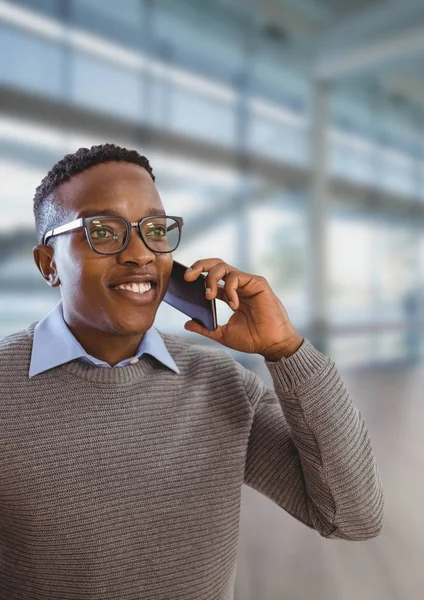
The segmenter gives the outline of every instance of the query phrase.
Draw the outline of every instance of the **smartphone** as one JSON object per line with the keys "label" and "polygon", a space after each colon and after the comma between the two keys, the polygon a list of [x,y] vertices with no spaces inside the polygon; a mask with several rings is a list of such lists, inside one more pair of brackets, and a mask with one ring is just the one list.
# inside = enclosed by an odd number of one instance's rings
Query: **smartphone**
{"label": "smartphone", "polygon": [[206,276],[201,274],[195,281],[189,282],[184,279],[184,273],[188,267],[174,260],[167,291],[163,299],[163,301],[172,306],[209,330],[215,330],[217,326],[216,306],[215,299],[211,300],[207,299],[205,295],[206,283]]}

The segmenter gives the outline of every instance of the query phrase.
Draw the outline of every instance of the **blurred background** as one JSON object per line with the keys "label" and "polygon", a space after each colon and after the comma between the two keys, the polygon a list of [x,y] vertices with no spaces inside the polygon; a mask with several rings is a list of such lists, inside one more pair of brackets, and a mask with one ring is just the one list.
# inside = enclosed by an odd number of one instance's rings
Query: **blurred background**
{"label": "blurred background", "polygon": [[[241,269],[266,276],[299,332],[336,363],[352,397],[365,418],[379,464],[386,496],[386,525],[379,537],[366,543],[324,540],[249,487],[243,487],[235,600],[367,600],[418,600],[424,598],[422,506],[424,502],[423,455],[424,320],[423,315],[424,255],[424,0],[120,0],[0,0],[0,339],[43,317],[59,299],[59,291],[48,288],[32,261],[32,247],[36,244],[31,203],[36,187],[55,161],[83,146],[111,142],[138,150],[150,159],[165,209],[184,218],[183,240],[174,258],[189,265],[199,258],[219,256]],[[199,343],[210,343],[182,329],[187,318],[163,304],[155,321],[158,328]],[[262,357],[229,352],[272,385]],[[219,306],[219,323],[228,319],[227,308]]]}

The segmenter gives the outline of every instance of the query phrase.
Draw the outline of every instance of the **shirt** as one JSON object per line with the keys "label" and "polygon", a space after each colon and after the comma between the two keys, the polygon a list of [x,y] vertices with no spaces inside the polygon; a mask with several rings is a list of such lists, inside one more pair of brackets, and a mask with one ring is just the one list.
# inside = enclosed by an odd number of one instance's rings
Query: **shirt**
{"label": "shirt", "polygon": [[[98,366],[112,368],[108,363],[88,354],[69,329],[63,317],[62,301],[59,301],[51,310],[35,327],[29,374],[30,378],[42,372],[78,358],[84,361]],[[156,329],[152,327],[145,334],[134,356],[119,362],[115,367],[119,367],[135,363],[145,354],[150,354],[160,361],[166,366],[177,373],[179,372],[178,368],[169,353],[161,337]]]}

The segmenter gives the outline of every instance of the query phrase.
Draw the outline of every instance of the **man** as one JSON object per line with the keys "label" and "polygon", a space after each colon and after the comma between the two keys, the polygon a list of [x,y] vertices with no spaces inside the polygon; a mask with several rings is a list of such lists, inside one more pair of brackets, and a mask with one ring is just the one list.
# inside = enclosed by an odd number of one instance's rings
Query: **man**
{"label": "man", "polygon": [[191,320],[185,327],[235,350],[263,355],[276,390],[267,389],[258,376],[238,364],[226,351],[196,345],[157,331],[152,324],[166,290],[173,262],[172,253],[180,241],[181,219],[166,216],[148,160],[137,153],[107,143],[66,156],[51,169],[35,192],[34,209],[38,242],[33,257],[45,281],[53,287],[60,286],[61,301],[44,319],[0,341],[0,597],[39,600],[160,600],[225,600],[233,598],[238,539],[241,486],[246,483],[327,539],[366,540],[377,536],[382,526],[383,502],[381,484],[367,430],[359,412],[354,406],[333,362],[297,333],[283,306],[263,277],[245,273],[216,258],[198,259],[184,277],[191,281],[207,272],[208,296],[228,303],[234,311],[228,323],[211,333]]}

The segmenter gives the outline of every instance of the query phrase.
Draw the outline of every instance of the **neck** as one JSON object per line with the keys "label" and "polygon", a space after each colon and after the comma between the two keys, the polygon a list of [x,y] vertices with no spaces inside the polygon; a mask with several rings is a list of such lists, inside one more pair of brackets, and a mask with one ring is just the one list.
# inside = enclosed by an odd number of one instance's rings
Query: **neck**
{"label": "neck", "polygon": [[144,337],[144,333],[127,336],[112,334],[86,327],[80,327],[66,324],[74,336],[88,354],[107,363],[112,367],[126,359],[134,356],[141,342]]}

